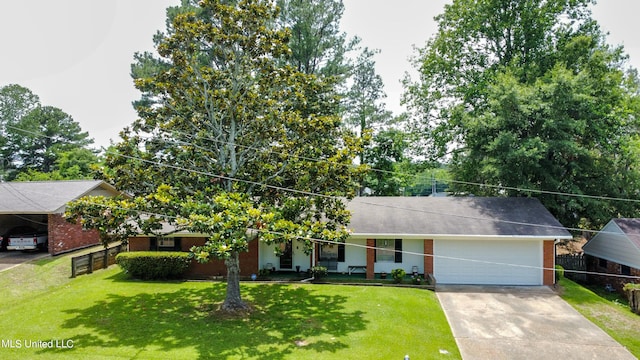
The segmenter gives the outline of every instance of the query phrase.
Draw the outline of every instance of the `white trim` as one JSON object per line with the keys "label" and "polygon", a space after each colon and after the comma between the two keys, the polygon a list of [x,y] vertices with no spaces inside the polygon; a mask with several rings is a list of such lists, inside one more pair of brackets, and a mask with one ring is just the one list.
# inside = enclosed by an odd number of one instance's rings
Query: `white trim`
{"label": "white trim", "polygon": [[550,240],[573,239],[572,236],[553,235],[541,236],[517,235],[476,235],[454,234],[405,234],[383,233],[375,234],[353,233],[349,237],[356,239],[387,239],[391,238],[414,239],[447,240],[516,240]]}

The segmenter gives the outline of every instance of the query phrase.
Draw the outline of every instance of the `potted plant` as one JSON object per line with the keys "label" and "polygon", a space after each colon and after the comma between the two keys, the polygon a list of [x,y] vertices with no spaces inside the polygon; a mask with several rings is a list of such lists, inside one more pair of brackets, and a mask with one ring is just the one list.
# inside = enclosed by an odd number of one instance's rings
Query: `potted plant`
{"label": "potted plant", "polygon": [[383,272],[380,273],[380,278],[382,279],[386,279],[387,275],[387,273],[383,271]]}

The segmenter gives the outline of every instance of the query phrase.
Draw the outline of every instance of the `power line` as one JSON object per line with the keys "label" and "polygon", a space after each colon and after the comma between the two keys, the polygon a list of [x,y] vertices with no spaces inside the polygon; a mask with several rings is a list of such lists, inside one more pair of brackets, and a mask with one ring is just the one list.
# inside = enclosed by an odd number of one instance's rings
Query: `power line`
{"label": "power line", "polygon": [[[139,161],[153,165],[194,173],[220,179],[244,183],[252,185],[259,186],[281,191],[294,193],[307,196],[319,197],[342,201],[343,198],[331,195],[321,194],[308,191],[294,189],[250,180],[242,179],[224,175],[216,174],[207,171],[197,170],[171,164],[166,164],[156,160],[149,160],[138,157],[126,155],[112,151],[111,154],[117,156]],[[363,200],[367,197],[361,197],[360,202],[370,206],[393,208],[400,210],[419,212],[427,214],[434,214],[483,221],[488,221],[521,225],[561,229],[584,232],[598,233],[602,230],[595,230],[578,228],[556,227],[548,225],[502,220],[468,216],[451,213],[444,213],[422,209],[416,209],[401,207],[385,204],[379,204],[374,202]]]}
{"label": "power line", "polygon": [[[563,192],[524,188],[473,182],[449,179],[441,179],[435,178],[436,181],[455,183],[473,186],[515,191],[526,193],[542,194],[591,199],[610,201],[618,201],[640,203],[640,199],[636,199],[583,194],[579,194]],[[321,159],[292,154],[286,154],[270,148],[266,151],[277,154],[291,156],[299,159],[316,162],[325,162],[331,165],[355,167],[359,165],[332,162],[326,159]],[[369,167],[369,171],[393,175],[397,175],[409,177],[419,177],[423,175],[419,174],[413,174],[395,171],[386,170]],[[224,140],[216,139],[205,137],[204,139],[214,142],[233,145],[242,148],[256,150],[262,150],[262,149],[246,145],[232,143]],[[149,137],[144,139],[148,140],[150,139],[161,140],[165,142],[200,147],[199,145],[188,142],[163,138],[153,138]],[[11,125],[7,125],[8,128],[43,137],[53,138],[44,134],[15,127]],[[126,155],[106,151],[107,154],[126,157]],[[177,131],[175,133],[184,135],[188,137],[189,134]],[[146,162],[150,161],[139,158],[139,159]],[[223,177],[219,177],[223,179],[232,180]],[[583,229],[576,229],[581,231]],[[197,170],[192,171],[197,172]]]}

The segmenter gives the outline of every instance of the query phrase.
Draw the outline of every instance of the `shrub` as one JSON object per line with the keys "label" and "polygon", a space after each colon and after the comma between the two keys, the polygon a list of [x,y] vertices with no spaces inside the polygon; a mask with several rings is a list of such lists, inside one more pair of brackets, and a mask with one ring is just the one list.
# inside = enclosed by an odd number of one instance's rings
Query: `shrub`
{"label": "shrub", "polygon": [[391,275],[394,282],[397,283],[401,283],[406,274],[405,270],[398,268],[399,269],[394,269],[391,271]]}
{"label": "shrub", "polygon": [[145,280],[158,279],[175,279],[183,277],[191,262],[191,258],[188,252],[125,252],[117,255],[116,262],[124,271],[132,277]]}
{"label": "shrub", "polygon": [[424,279],[419,275],[412,275],[411,279],[412,283],[412,284],[416,285],[420,285],[422,284]]}
{"label": "shrub", "polygon": [[311,273],[315,280],[317,280],[327,276],[328,272],[326,267],[322,266],[316,266],[311,268]]}
{"label": "shrub", "polygon": [[267,279],[269,276],[272,270],[264,268],[263,269],[259,269],[258,274],[258,278],[263,279]]}
{"label": "shrub", "polygon": [[557,283],[562,277],[564,277],[564,268],[560,265],[555,265],[555,279]]}

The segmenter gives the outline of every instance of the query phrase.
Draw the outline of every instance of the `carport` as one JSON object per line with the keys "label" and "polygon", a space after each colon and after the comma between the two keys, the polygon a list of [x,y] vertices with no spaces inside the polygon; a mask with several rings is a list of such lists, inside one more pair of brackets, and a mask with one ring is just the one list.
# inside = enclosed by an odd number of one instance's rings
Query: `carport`
{"label": "carport", "polygon": [[85,196],[114,196],[120,194],[115,188],[105,182],[97,180],[76,180],[72,181],[0,182],[0,235],[4,237],[12,232],[21,233],[33,231],[47,233],[49,245],[48,251],[53,255],[76,249],[100,243],[97,233],[93,231],[84,231],[80,226],[67,223],[63,216],[67,203]]}

